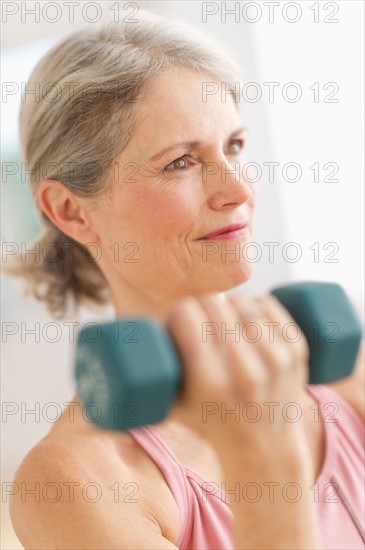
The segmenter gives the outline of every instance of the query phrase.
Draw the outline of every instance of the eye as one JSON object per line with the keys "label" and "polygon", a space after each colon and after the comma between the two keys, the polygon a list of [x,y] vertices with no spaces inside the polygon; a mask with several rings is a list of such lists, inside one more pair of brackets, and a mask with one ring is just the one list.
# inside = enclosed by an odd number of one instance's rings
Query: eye
{"label": "eye", "polygon": [[187,162],[188,157],[189,159],[193,158],[188,154],[186,154],[176,159],[167,165],[164,169],[164,171],[181,171],[189,167],[190,166]]}
{"label": "eye", "polygon": [[230,145],[235,145],[235,149],[232,154],[239,154],[242,150],[244,146],[244,142],[245,143],[243,139],[235,139],[230,142]]}
{"label": "eye", "polygon": [[[187,169],[193,164],[188,163],[187,159],[193,159],[190,154],[186,154],[182,156],[169,163],[163,170],[163,172],[185,171]],[[237,155],[241,152],[244,147],[245,141],[242,139],[235,139],[230,141],[230,146],[234,145],[233,152],[229,154]]]}

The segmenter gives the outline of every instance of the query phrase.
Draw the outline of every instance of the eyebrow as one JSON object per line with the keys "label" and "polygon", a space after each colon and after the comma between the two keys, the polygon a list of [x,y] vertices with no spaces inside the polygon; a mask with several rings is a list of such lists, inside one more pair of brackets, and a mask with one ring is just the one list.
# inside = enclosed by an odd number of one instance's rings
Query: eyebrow
{"label": "eyebrow", "polygon": [[[181,142],[167,147],[154,154],[153,156],[149,158],[149,161],[156,161],[167,153],[177,148],[182,147],[188,147],[192,149],[199,147],[201,144],[201,142],[195,141],[184,141],[186,142]],[[241,134],[242,132],[247,131],[247,126],[241,126],[229,135],[228,139],[231,139],[237,135]]]}

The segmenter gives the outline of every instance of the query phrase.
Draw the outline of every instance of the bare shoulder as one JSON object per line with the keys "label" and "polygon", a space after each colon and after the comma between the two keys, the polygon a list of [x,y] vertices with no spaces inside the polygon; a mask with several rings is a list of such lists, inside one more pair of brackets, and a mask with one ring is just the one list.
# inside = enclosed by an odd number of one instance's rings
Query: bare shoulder
{"label": "bare shoulder", "polygon": [[365,363],[364,359],[365,353],[364,354],[365,349],[364,338],[361,343],[357,359],[353,373],[348,377],[339,381],[326,384],[330,388],[336,392],[348,402],[360,416],[365,423]]}
{"label": "bare shoulder", "polygon": [[133,465],[134,446],[126,438],[118,444],[111,437],[95,437],[88,435],[68,435],[63,437],[46,437],[29,452],[16,472],[14,481],[19,491],[10,499],[10,515],[18,538],[27,549],[120,548],[176,548],[172,542],[166,537],[155,510],[151,507],[153,484],[149,487],[145,479]]}

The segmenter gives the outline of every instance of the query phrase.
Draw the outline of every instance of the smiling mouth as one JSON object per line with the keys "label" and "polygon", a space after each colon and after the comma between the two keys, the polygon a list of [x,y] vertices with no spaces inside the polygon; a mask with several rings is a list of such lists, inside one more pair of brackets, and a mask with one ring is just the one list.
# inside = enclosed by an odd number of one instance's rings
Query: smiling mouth
{"label": "smiling mouth", "polygon": [[218,230],[214,232],[208,234],[202,237],[197,240],[222,240],[238,238],[242,238],[248,236],[249,230],[247,222],[240,224],[234,224]]}

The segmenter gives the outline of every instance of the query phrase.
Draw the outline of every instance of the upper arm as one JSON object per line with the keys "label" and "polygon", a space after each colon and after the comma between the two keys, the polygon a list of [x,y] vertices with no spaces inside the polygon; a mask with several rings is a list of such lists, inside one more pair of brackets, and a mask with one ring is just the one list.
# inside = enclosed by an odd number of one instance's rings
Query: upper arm
{"label": "upper arm", "polygon": [[354,370],[350,376],[342,380],[325,384],[335,391],[351,405],[365,422],[365,369],[365,362],[364,358],[365,354],[365,348],[364,339],[362,339]]}
{"label": "upper arm", "polygon": [[[127,479],[122,471],[112,484],[111,479],[103,478],[103,473],[98,475],[83,464],[85,457],[70,457],[64,445],[52,442],[39,445],[32,450],[16,473],[15,480],[18,491],[10,500],[10,514],[16,534],[26,549],[103,549],[161,549],[170,550],[178,548],[163,536],[157,521],[144,510],[138,498],[131,498],[131,490],[122,492]],[[108,470],[108,464],[104,464],[104,472]]]}

